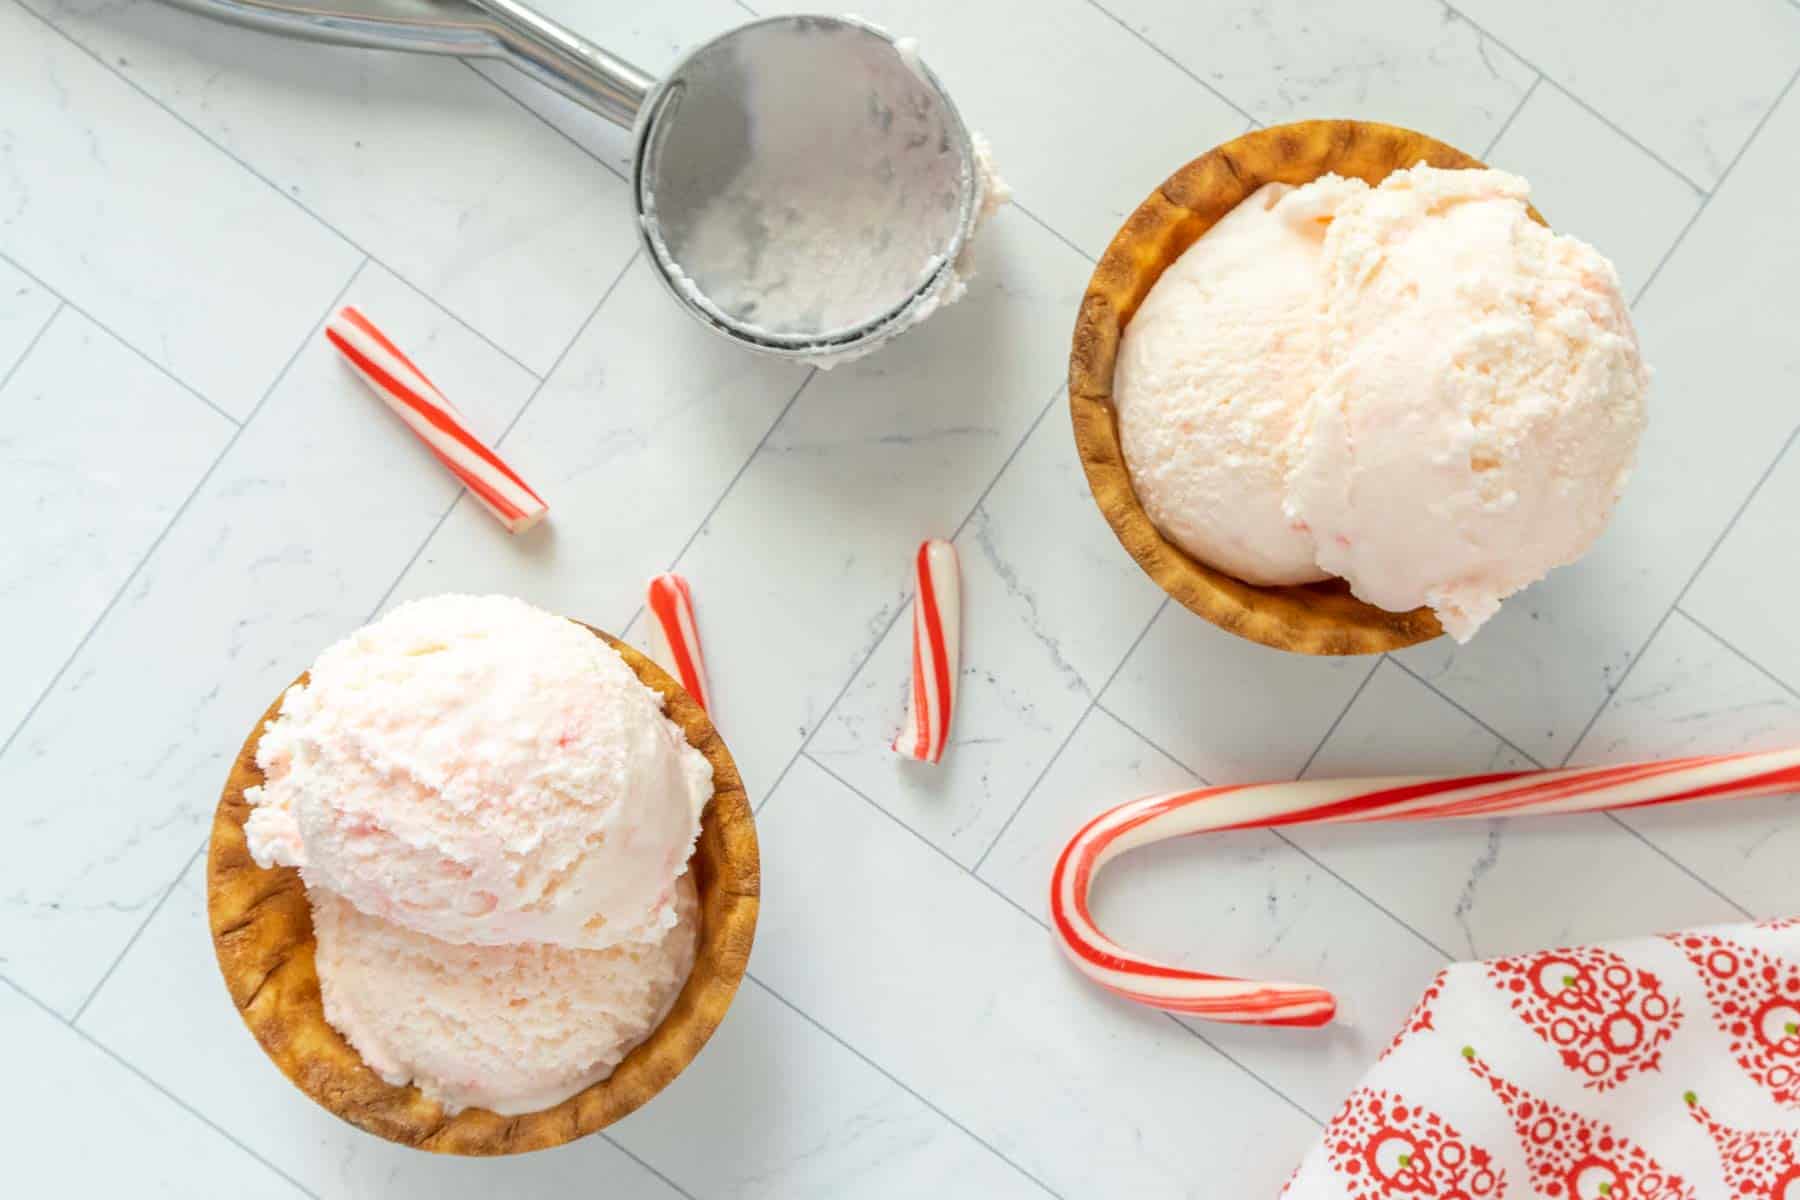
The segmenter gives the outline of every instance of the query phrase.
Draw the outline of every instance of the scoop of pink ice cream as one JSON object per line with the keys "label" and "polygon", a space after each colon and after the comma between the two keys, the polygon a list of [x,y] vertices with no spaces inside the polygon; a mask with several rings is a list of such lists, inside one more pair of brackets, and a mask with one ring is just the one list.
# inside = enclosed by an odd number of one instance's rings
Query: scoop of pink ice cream
{"label": "scoop of pink ice cream", "polygon": [[343,900],[319,889],[309,889],[317,944],[316,958],[325,1015],[376,1073],[393,1085],[413,1084],[452,1113],[473,1106],[510,1116],[550,1107],[606,1077],[665,1017],[694,965],[699,927],[697,898],[690,879],[677,888],[676,924],[653,941],[623,943],[601,952],[545,945],[479,946],[447,943],[367,915]]}
{"label": "scoop of pink ice cream", "polygon": [[1380,186],[1340,208],[1323,241],[1323,370],[1297,436],[1288,483],[1287,514],[1310,529],[1320,567],[1347,580],[1357,597],[1391,611],[1429,605],[1456,639],[1466,641],[1506,597],[1583,554],[1603,530],[1632,466],[1644,418],[1648,379],[1616,275],[1604,256],[1576,239],[1555,234],[1529,218],[1526,182],[1502,172],[1439,170],[1421,166],[1391,174]]}
{"label": "scoop of pink ice cream", "polygon": [[686,869],[712,785],[710,765],[663,714],[661,701],[610,647],[574,623],[505,597],[441,596],[406,604],[326,650],[264,731],[256,758],[267,781],[246,794],[253,806],[245,828],[258,863],[299,866],[310,891],[329,890],[371,916],[450,942],[483,945],[530,942],[593,950],[656,937],[674,923],[675,881]]}
{"label": "scoop of pink ice cream", "polygon": [[1316,317],[1321,248],[1331,216],[1346,199],[1368,189],[1361,181],[1327,176],[1298,189],[1279,183],[1266,184],[1220,220],[1163,272],[1123,331],[1114,378],[1114,398],[1123,452],[1137,495],[1153,525],[1195,558],[1253,584],[1295,584],[1326,578],[1315,560],[1312,541],[1283,511],[1292,432],[1318,377],[1322,332]]}

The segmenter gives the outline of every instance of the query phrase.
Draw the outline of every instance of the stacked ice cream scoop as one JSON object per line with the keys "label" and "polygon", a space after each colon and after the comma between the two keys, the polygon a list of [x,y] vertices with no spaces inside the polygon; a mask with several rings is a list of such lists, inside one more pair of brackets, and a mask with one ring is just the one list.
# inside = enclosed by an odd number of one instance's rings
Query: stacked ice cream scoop
{"label": "stacked ice cream scoop", "polygon": [[504,597],[444,596],[407,604],[327,650],[262,734],[257,756],[266,783],[251,791],[247,835],[258,864],[299,867],[312,903],[325,1016],[390,1084],[413,1083],[452,1112],[475,1105],[509,1116],[548,1107],[604,1078],[665,1016],[694,965],[699,906],[687,865],[712,788],[712,768],[662,712],[662,701],[608,645],[569,621]]}
{"label": "stacked ice cream scoop", "polygon": [[1629,472],[1643,424],[1648,381],[1616,275],[1600,253],[1531,219],[1525,181],[1502,172],[1418,167],[1392,173],[1378,188],[1330,175],[1299,188],[1267,184],[1219,221],[1163,274],[1124,330],[1113,387],[1122,445],[1136,492],[1154,525],[1194,557],[1255,585],[1297,584],[1340,575],[1359,598],[1395,612],[1429,604],[1451,635],[1464,641],[1497,610],[1501,599],[1583,554],[1603,530]]}

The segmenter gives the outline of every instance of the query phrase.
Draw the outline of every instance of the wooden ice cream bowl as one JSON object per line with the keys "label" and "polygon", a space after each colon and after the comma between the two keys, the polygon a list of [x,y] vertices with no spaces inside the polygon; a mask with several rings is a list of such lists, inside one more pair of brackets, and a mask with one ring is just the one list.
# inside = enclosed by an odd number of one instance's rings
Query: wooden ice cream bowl
{"label": "wooden ice cream bowl", "polygon": [[501,1155],[553,1147],[602,1129],[651,1100],[692,1061],[724,1018],[748,964],[759,907],[759,853],[752,812],[732,757],[700,705],[648,658],[597,629],[594,633],[620,653],[642,681],[667,699],[667,714],[713,765],[714,787],[691,864],[699,894],[702,924],[695,966],[671,1011],[647,1040],[631,1052],[608,1078],[552,1107],[510,1118],[472,1107],[452,1116],[413,1087],[391,1086],[374,1073],[324,1017],[309,904],[298,872],[291,868],[263,869],[251,859],[245,838],[246,790],[263,782],[254,757],[264,726],[279,712],[280,696],[258,720],[235,761],[215,813],[208,855],[208,915],[216,956],[234,1004],[264,1051],[298,1088],[337,1116],[379,1137],[423,1150],[462,1155]]}
{"label": "wooden ice cream bowl", "polygon": [[1440,168],[1481,168],[1474,157],[1419,133],[1375,122],[1320,119],[1253,131],[1213,149],[1180,169],[1145,199],[1111,241],[1091,276],[1077,320],[1070,359],[1069,394],[1076,444],[1094,499],[1130,556],[1176,601],[1231,633],[1281,650],[1318,655],[1370,654],[1400,649],[1441,635],[1441,626],[1427,607],[1397,614],[1355,599],[1341,580],[1294,586],[1253,586],[1194,559],[1155,529],[1136,496],[1122,452],[1113,399],[1114,370],[1122,331],[1161,274],[1232,208],[1268,182],[1302,185],[1330,172],[1376,185],[1392,172],[1421,162]]}

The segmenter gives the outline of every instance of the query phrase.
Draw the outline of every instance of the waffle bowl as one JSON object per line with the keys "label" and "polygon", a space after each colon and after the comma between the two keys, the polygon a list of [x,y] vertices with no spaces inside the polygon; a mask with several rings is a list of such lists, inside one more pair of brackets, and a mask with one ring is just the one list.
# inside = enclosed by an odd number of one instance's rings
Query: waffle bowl
{"label": "waffle bowl", "polygon": [[262,1048],[297,1087],[334,1114],[374,1135],[421,1150],[462,1155],[502,1155],[553,1147],[599,1130],[635,1110],[656,1095],[693,1060],[725,1015],[747,966],[759,907],[759,857],[752,813],[734,761],[702,708],[651,660],[602,632],[592,631],[623,657],[642,681],[667,699],[667,714],[713,766],[715,787],[691,864],[700,900],[701,932],[695,965],[672,1010],[646,1041],[627,1056],[609,1077],[551,1108],[511,1117],[472,1107],[452,1116],[413,1087],[389,1085],[373,1072],[323,1015],[309,902],[296,869],[261,869],[249,855],[243,826],[249,810],[244,791],[263,782],[254,757],[263,729],[279,712],[280,696],[259,719],[233,765],[214,817],[207,864],[208,917],[216,955],[234,1004]]}
{"label": "waffle bowl", "polygon": [[1069,393],[1076,444],[1093,497],[1121,542],[1145,572],[1177,601],[1230,633],[1279,649],[1315,655],[1369,654],[1395,650],[1437,637],[1443,630],[1429,608],[1397,614],[1356,599],[1341,580],[1294,586],[1251,586],[1193,558],[1155,529],[1136,496],[1123,455],[1112,398],[1113,375],[1122,331],[1160,275],[1224,215],[1265,183],[1300,185],[1331,172],[1375,185],[1395,170],[1421,163],[1443,168],[1477,168],[1484,165],[1466,153],[1416,132],[1374,122],[1322,119],[1257,130],[1215,148],[1176,172],[1140,205],[1115,236],[1093,272],[1076,322],[1070,362]]}

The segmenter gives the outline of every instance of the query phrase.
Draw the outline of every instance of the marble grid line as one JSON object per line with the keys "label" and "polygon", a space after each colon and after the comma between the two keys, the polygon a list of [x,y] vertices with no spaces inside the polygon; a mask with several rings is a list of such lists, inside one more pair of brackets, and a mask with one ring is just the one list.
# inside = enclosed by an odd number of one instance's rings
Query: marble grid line
{"label": "marble grid line", "polygon": [[[234,426],[239,426],[245,422],[227,412],[171,372],[167,366],[152,358],[86,310],[64,296],[46,280],[29,270],[9,255],[0,252],[0,260],[35,283],[59,302],[51,317],[33,338],[27,354],[62,309],[68,308],[111,337],[156,373],[171,382],[181,391]],[[22,357],[7,374],[8,379],[23,361]],[[4,386],[5,380],[0,378],[0,386]]]}
{"label": "marble grid line", "polygon": [[5,740],[0,743],[0,757],[4,756],[102,624],[134,583],[145,566],[205,486],[250,423],[289,372],[304,349],[359,277],[370,260],[364,259],[352,272],[331,302],[319,324],[312,327],[274,378],[241,424],[234,422],[231,434],[215,458],[141,556],[130,572]]}
{"label": "marble grid line", "polygon": [[39,22],[207,144],[372,263],[386,271],[419,295],[425,297],[449,319],[533,379],[541,379],[540,375],[457,314],[446,309],[420,287],[317,213],[311,208],[212,137],[186,117],[147,90],[136,80],[51,21],[18,0],[14,0],[20,10]]}
{"label": "marble grid line", "polygon": [[160,894],[119,952],[73,1014],[65,1023],[76,1026],[152,922],[210,842],[210,829]]}
{"label": "marble grid line", "polygon": [[[806,752],[817,732],[824,726],[898,621],[905,615],[914,595],[909,584],[902,591],[894,613],[873,639],[868,648],[854,664],[842,686],[820,713],[818,721],[807,733],[800,746],[771,784],[763,799],[754,806],[758,814],[776,793],[792,768]],[[1065,391],[1060,384],[1045,406],[1031,423],[948,538],[953,543],[957,540],[1045,418]]]}
{"label": "marble grid line", "polygon": [[[1447,963],[1457,961],[1457,955],[1451,953],[1390,909],[1293,840],[1280,828],[1272,828],[1267,831],[1326,875],[1338,882],[1443,958]],[[1206,786],[1212,786],[1212,782],[1154,740],[1142,733],[1107,706],[1100,704],[1100,710],[1137,736],[1165,759],[1193,776]]]}
{"label": "marble grid line", "polygon": [[1127,648],[1117,664],[1099,688],[1093,690],[1087,707],[1071,727],[1031,784],[971,868],[972,873],[978,874],[993,851],[997,847],[1051,770],[1057,763],[1107,691],[1171,602],[1172,598],[1166,595]]}
{"label": "marble grid line", "polygon": [[1016,199],[1016,197],[1008,200],[1007,204],[1044,230],[1087,262],[1092,263],[1096,261],[1095,257],[1070,239]]}
{"label": "marble grid line", "polygon": [[[1673,176],[1686,184],[1699,196],[1706,197],[1710,192],[1693,180],[1570,89],[1563,85],[1508,43],[1494,35],[1451,3],[1444,0],[1443,5],[1445,12],[1466,23],[1480,35],[1519,59],[1558,90],[1620,137],[1660,165]],[[1723,174],[1718,183],[1723,184]]]}
{"label": "marble grid line", "polygon": [[[0,375],[0,392],[2,392],[22,366],[65,308],[69,307],[66,301],[58,297],[57,303],[39,327],[33,334],[12,366]],[[16,269],[21,269],[9,258],[0,254],[1,259]]]}
{"label": "marble grid line", "polygon": [[1544,769],[1547,765],[1494,728],[1486,721],[1452,697],[1440,690],[1430,681],[1404,662],[1390,656],[1385,656],[1392,665],[1402,671],[1493,737],[1505,747],[1539,769]]}
{"label": "marble grid line", "polygon": [[[666,570],[673,573],[681,559],[698,539],[772,436],[783,420],[818,374],[821,368],[813,367],[806,374],[798,386],[722,491],[670,561]],[[624,639],[628,631],[633,631],[646,609],[641,600],[630,617],[621,627],[617,636]]]}
{"label": "marble grid line", "polygon": [[959,1121],[901,1079],[870,1058],[865,1053],[830,1029],[752,972],[746,971],[746,978],[815,1029],[901,1089],[1048,1194],[1060,1200],[1060,1195],[1034,1174]]}
{"label": "marble grid line", "polygon": [[1772,475],[1800,436],[1800,426],[1796,426],[1781,449],[1776,453],[1713,542],[1672,603],[1609,691],[1607,698],[1597,709],[1563,758],[1564,766],[1572,760],[1615,695],[1619,692],[1671,617],[1684,603],[1687,595]]}
{"label": "marble grid line", "polygon": [[28,1002],[71,1030],[75,1035],[141,1080],[180,1109],[216,1133],[290,1185],[301,1194],[318,1200],[316,1195],[273,1163],[222,1128],[112,1049],[70,1022],[12,980],[0,975],[0,981]]}
{"label": "marble grid line", "polygon": [[[626,175],[614,164],[603,157],[594,153],[560,126],[526,103],[518,96],[477,68],[475,60],[467,57],[457,59],[479,78],[541,124],[624,183],[631,183]],[[506,63],[503,59],[484,58],[478,61]],[[510,64],[506,64],[508,70],[516,70]],[[517,72],[523,78],[530,79],[521,72]]]}
{"label": "marble grid line", "polygon": [[[1800,690],[1770,671],[1765,665],[1751,657],[1685,608],[1678,604],[1675,609],[1686,619],[1708,635],[1716,642],[1794,698],[1800,701]],[[1794,0],[1799,5],[1800,0]]]}
{"label": "marble grid line", "polygon": [[1738,164],[1756,141],[1771,118],[1800,80],[1800,67],[1776,96],[1774,101],[1753,128],[1750,134],[1722,173],[1712,193],[1703,193],[1701,203],[1690,216],[1664,254],[1631,301],[1633,308],[1640,302],[1684,241],[1705,211],[1713,195],[1721,190]]}
{"label": "marble grid line", "polygon": [[1648,850],[1696,883],[1747,920],[1754,922],[1758,917],[1715,885],[1636,828],[1623,820],[1617,813],[1606,811],[1601,814]]}
{"label": "marble grid line", "polygon": [[1484,162],[1491,162],[1493,151],[1513,125],[1533,96],[1544,81],[1543,74],[1534,74],[1533,80],[1526,90],[1517,104],[1484,148],[1481,157]]}
{"label": "marble grid line", "polygon": [[1296,779],[1303,778],[1375,675],[1382,662],[1387,660],[1389,656],[1384,653],[1377,658],[1351,695],[1343,707],[1325,731],[1312,751],[1295,775]]}
{"label": "marble grid line", "polygon": [[1252,127],[1261,127],[1262,122],[1254,115],[1197,74],[1159,45],[1152,41],[1141,31],[1135,28],[1115,14],[1098,0],[1087,0],[1091,7],[1105,16],[1158,56],[1173,66],[1185,76],[1211,94],[1248,121]]}
{"label": "marble grid line", "polygon": [[[848,790],[875,811],[975,881],[990,894],[1025,917],[1052,939],[1056,936],[1043,918],[1026,908],[882,806],[877,803],[814,756],[802,751],[806,760]],[[1175,1025],[1207,1046],[1223,1060],[1235,1067],[1315,1125],[1323,1127],[1323,1122],[1281,1089],[1222,1048],[1197,1028],[1180,1020],[1174,1014],[1162,1013]]]}
{"label": "marble grid line", "polygon": [[751,452],[733,475],[720,494],[670,561],[668,569],[672,571],[702,534],[751,465],[756,459],[787,415],[820,372],[820,367],[811,367],[787,402],[776,416]]}
{"label": "marble grid line", "polygon": [[694,1195],[656,1167],[621,1143],[609,1131],[601,1130],[600,1136],[632,1161],[687,1200],[698,1200]]}

